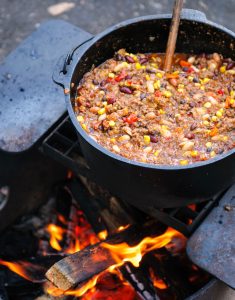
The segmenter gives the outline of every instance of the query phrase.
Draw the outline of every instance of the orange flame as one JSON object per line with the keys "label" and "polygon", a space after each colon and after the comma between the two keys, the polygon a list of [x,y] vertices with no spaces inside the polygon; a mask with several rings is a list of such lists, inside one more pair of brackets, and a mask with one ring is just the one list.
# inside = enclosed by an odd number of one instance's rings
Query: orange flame
{"label": "orange flame", "polygon": [[104,230],[98,233],[99,240],[100,239],[101,240],[105,240],[107,238],[108,234],[107,230]]}
{"label": "orange flame", "polygon": [[58,251],[61,251],[62,249],[62,248],[59,243],[60,242],[63,240],[63,235],[65,232],[65,230],[61,227],[58,226],[54,224],[50,224],[47,226],[47,230],[50,235],[50,244],[52,248]]}
{"label": "orange flame", "polygon": [[[165,233],[159,236],[155,237],[147,237],[142,240],[138,245],[131,247],[126,243],[114,244],[102,243],[101,245],[105,248],[109,249],[110,252],[116,262],[117,263],[109,267],[106,271],[113,272],[115,273],[117,267],[122,265],[126,262],[130,262],[136,267],[138,267],[141,260],[144,255],[149,252],[153,250],[158,249],[165,246],[171,242],[174,237],[186,238],[182,234],[172,228],[168,228]],[[68,295],[80,297],[95,286],[99,277],[104,273],[104,272],[94,277],[86,283],[80,288],[75,290],[63,291],[51,285],[47,290],[48,294],[55,296]],[[168,286],[160,279],[155,279],[154,284],[160,289],[164,289]]]}
{"label": "orange flame", "polygon": [[58,219],[62,224],[67,225],[67,223],[68,223],[63,215],[58,213],[57,216]]}
{"label": "orange flame", "polygon": [[117,231],[120,232],[126,229],[131,225],[129,224],[128,224],[124,226],[120,226]]}
{"label": "orange flame", "polygon": [[102,243],[102,247],[109,249],[111,254],[116,262],[116,264],[110,268],[115,268],[118,266],[122,265],[126,262],[130,262],[136,267],[138,267],[141,260],[144,255],[149,252],[153,250],[161,248],[165,246],[171,242],[172,238],[176,237],[185,238],[182,234],[172,228],[168,228],[165,233],[159,236],[153,238],[149,237],[144,238],[138,245],[131,247],[126,243],[114,244]]}
{"label": "orange flame", "polygon": [[154,286],[155,287],[159,289],[166,289],[168,287],[166,283],[161,279],[156,276],[153,271],[151,267],[150,269],[150,277]]}
{"label": "orange flame", "polygon": [[92,278],[79,288],[74,290],[72,290],[64,291],[56,287],[51,284],[45,285],[45,289],[46,291],[49,295],[53,295],[54,297],[58,297],[64,295],[80,297],[86,293],[89,290],[95,287],[98,279],[103,273],[100,273]]}
{"label": "orange flame", "polygon": [[25,279],[36,283],[40,283],[46,281],[43,279],[37,279],[30,275],[28,270],[30,270],[32,274],[36,274],[39,272],[43,274],[44,276],[45,271],[43,268],[37,265],[35,265],[31,263],[22,261],[14,262],[5,261],[0,259],[0,264],[7,267],[8,268],[12,271],[14,272]]}

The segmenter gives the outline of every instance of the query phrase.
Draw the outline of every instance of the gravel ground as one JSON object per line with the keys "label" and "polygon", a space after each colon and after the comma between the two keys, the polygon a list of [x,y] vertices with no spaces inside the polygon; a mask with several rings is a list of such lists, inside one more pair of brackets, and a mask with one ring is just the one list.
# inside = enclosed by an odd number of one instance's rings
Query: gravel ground
{"label": "gravel ground", "polygon": [[[126,19],[144,15],[159,13],[167,13],[171,11],[173,4],[173,0],[106,0],[76,0],[65,2],[50,0],[0,0],[0,63],[7,54],[17,46],[17,45],[43,22],[53,18],[60,18],[79,26],[92,33],[97,33],[111,25]],[[218,0],[185,0],[184,5],[185,8],[191,8],[200,10],[206,13],[208,19],[218,22],[235,31],[234,13],[235,11],[235,0],[228,0],[224,1]]]}

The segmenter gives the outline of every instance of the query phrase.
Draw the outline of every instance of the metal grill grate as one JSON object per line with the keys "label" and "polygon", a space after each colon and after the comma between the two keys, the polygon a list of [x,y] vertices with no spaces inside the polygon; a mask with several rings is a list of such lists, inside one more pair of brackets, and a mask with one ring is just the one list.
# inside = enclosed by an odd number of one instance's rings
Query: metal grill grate
{"label": "metal grill grate", "polygon": [[[43,142],[41,147],[41,151],[61,163],[76,174],[79,174],[89,178],[88,167],[82,155],[79,144],[76,131],[68,116],[66,116],[63,120],[49,135]],[[190,206],[177,208],[160,209],[153,207],[151,209],[147,208],[145,213],[157,219],[168,226],[172,227],[181,232],[186,236],[190,236],[199,225],[205,218],[211,210],[218,202],[222,195],[220,194],[212,199],[196,205],[195,207]]]}

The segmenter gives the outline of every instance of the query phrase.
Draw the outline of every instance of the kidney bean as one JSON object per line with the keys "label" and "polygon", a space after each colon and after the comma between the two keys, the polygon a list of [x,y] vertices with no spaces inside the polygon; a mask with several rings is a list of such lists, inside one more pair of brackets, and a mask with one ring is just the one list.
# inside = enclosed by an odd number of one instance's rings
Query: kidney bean
{"label": "kidney bean", "polygon": [[116,101],[116,99],[114,98],[108,98],[107,100],[108,104],[114,104]]}
{"label": "kidney bean", "polygon": [[158,137],[153,135],[150,135],[150,141],[153,143],[157,143],[158,141]]}
{"label": "kidney bean", "polygon": [[186,103],[186,100],[182,99],[181,101],[180,99],[180,104],[182,104],[182,105]]}
{"label": "kidney bean", "polygon": [[140,58],[139,61],[140,64],[144,64],[144,63],[148,62],[148,58],[144,57],[146,58]]}
{"label": "kidney bean", "polygon": [[119,88],[122,93],[128,94],[132,94],[134,92],[128,87],[122,86],[124,87],[121,87]]}
{"label": "kidney bean", "polygon": [[155,74],[156,73],[156,69],[154,69],[146,68],[146,72],[151,74]]}
{"label": "kidney bean", "polygon": [[197,128],[197,124],[196,123],[192,123],[194,124],[191,124],[190,129],[192,131],[196,129]]}
{"label": "kidney bean", "polygon": [[103,87],[106,85],[106,80],[102,80],[100,83],[100,86]]}
{"label": "kidney bean", "polygon": [[190,102],[189,105],[191,108],[195,107],[196,103],[195,105],[195,102]]}
{"label": "kidney bean", "polygon": [[124,78],[127,80],[131,79],[133,77],[130,75],[128,75]]}
{"label": "kidney bean", "polygon": [[229,63],[228,64],[226,68],[228,70],[230,70],[235,66],[235,62],[233,61]]}
{"label": "kidney bean", "polygon": [[98,85],[99,84],[98,80],[94,79],[93,79],[92,83],[95,85]]}
{"label": "kidney bean", "polygon": [[135,61],[131,56],[127,55],[126,54],[125,58],[128,63],[135,63]]}
{"label": "kidney bean", "polygon": [[194,83],[199,83],[199,79],[196,77],[194,77],[193,80]]}
{"label": "kidney bean", "polygon": [[186,135],[185,133],[185,137],[189,139],[190,139],[190,140],[195,138],[195,134],[191,133],[187,133]]}

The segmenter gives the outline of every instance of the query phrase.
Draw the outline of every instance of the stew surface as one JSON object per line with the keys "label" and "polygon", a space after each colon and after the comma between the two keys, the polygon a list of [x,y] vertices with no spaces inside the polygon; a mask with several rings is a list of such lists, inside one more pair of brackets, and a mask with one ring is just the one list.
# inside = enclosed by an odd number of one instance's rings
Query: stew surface
{"label": "stew surface", "polygon": [[82,127],[95,141],[107,149],[129,159],[146,163],[166,165],[185,165],[210,159],[235,147],[235,63],[230,59],[225,59],[217,53],[206,55],[198,55],[178,54],[174,55],[174,62],[171,73],[165,73],[162,69],[164,58],[163,54],[156,53],[144,54],[137,54],[127,53],[124,49],[120,49],[113,58],[106,61],[101,65],[86,73],[77,88],[77,95],[74,105],[75,112]]}

